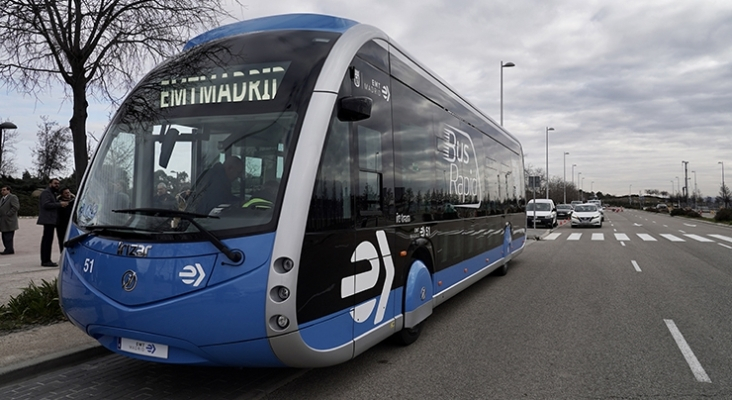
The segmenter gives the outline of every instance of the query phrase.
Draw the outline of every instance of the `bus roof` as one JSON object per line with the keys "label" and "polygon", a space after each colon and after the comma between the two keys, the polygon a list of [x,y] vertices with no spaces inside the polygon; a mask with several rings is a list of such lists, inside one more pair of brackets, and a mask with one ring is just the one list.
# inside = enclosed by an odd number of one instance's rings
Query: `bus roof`
{"label": "bus roof", "polygon": [[185,44],[183,50],[187,50],[196,46],[215,40],[251,32],[285,30],[294,30],[298,29],[322,31],[337,32],[342,33],[351,27],[360,23],[348,19],[331,16],[316,14],[286,14],[259,18],[237,22],[216,28],[206,32],[191,39]]}

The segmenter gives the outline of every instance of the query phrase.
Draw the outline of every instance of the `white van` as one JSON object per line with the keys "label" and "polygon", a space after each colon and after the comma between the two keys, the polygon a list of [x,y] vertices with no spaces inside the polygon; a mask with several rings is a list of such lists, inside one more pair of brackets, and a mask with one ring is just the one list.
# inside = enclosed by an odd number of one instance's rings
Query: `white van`
{"label": "white van", "polygon": [[528,228],[534,228],[534,223],[538,226],[542,226],[552,228],[557,226],[557,220],[556,207],[552,199],[533,199],[528,202],[526,207],[527,223]]}

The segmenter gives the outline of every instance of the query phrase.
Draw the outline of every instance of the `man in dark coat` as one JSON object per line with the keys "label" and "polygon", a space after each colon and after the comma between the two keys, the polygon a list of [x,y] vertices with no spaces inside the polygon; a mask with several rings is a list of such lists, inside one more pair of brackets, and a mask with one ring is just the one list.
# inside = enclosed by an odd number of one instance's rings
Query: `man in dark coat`
{"label": "man in dark coat", "polygon": [[19,202],[18,197],[11,193],[11,188],[8,186],[3,186],[0,190],[2,197],[0,201],[0,230],[4,247],[4,251],[0,253],[0,255],[5,255],[14,254],[14,232],[19,229],[18,218]]}
{"label": "man in dark coat", "polygon": [[39,206],[39,216],[37,222],[38,225],[43,225],[43,233],[41,243],[41,265],[45,267],[56,267],[59,265],[51,260],[52,254],[52,249],[54,237],[54,231],[56,227],[58,216],[58,209],[69,206],[69,202],[65,201],[57,201],[55,193],[59,190],[60,183],[59,179],[52,179],[47,188],[42,191],[40,195]]}

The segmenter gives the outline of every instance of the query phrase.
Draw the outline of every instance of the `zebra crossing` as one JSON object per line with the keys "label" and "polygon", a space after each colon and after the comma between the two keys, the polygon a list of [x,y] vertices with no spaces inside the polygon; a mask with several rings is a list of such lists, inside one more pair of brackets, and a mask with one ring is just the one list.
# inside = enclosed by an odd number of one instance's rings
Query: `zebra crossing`
{"label": "zebra crossing", "polygon": [[[615,233],[606,235],[605,233],[594,233],[588,234],[576,232],[572,232],[567,235],[563,232],[553,232],[546,236],[543,240],[553,241],[557,240],[580,241],[584,237],[588,237],[592,241],[604,241],[608,236],[610,240],[614,239],[622,242],[635,240],[635,238],[645,242],[656,242],[660,239],[648,233],[637,233],[633,234]],[[665,233],[657,235],[662,239],[673,242],[699,242],[706,243],[723,242],[732,243],[732,237],[716,234],[709,234],[705,236],[696,234],[675,234]]]}

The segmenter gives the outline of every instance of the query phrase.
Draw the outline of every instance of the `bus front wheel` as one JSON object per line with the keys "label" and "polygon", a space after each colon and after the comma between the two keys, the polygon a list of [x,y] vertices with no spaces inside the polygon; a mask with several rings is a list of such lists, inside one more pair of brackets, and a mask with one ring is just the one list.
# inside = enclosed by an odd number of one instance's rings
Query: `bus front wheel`
{"label": "bus front wheel", "polygon": [[424,321],[411,328],[404,328],[400,331],[394,334],[394,338],[397,343],[404,346],[407,346],[415,342],[419,337],[424,325]]}

